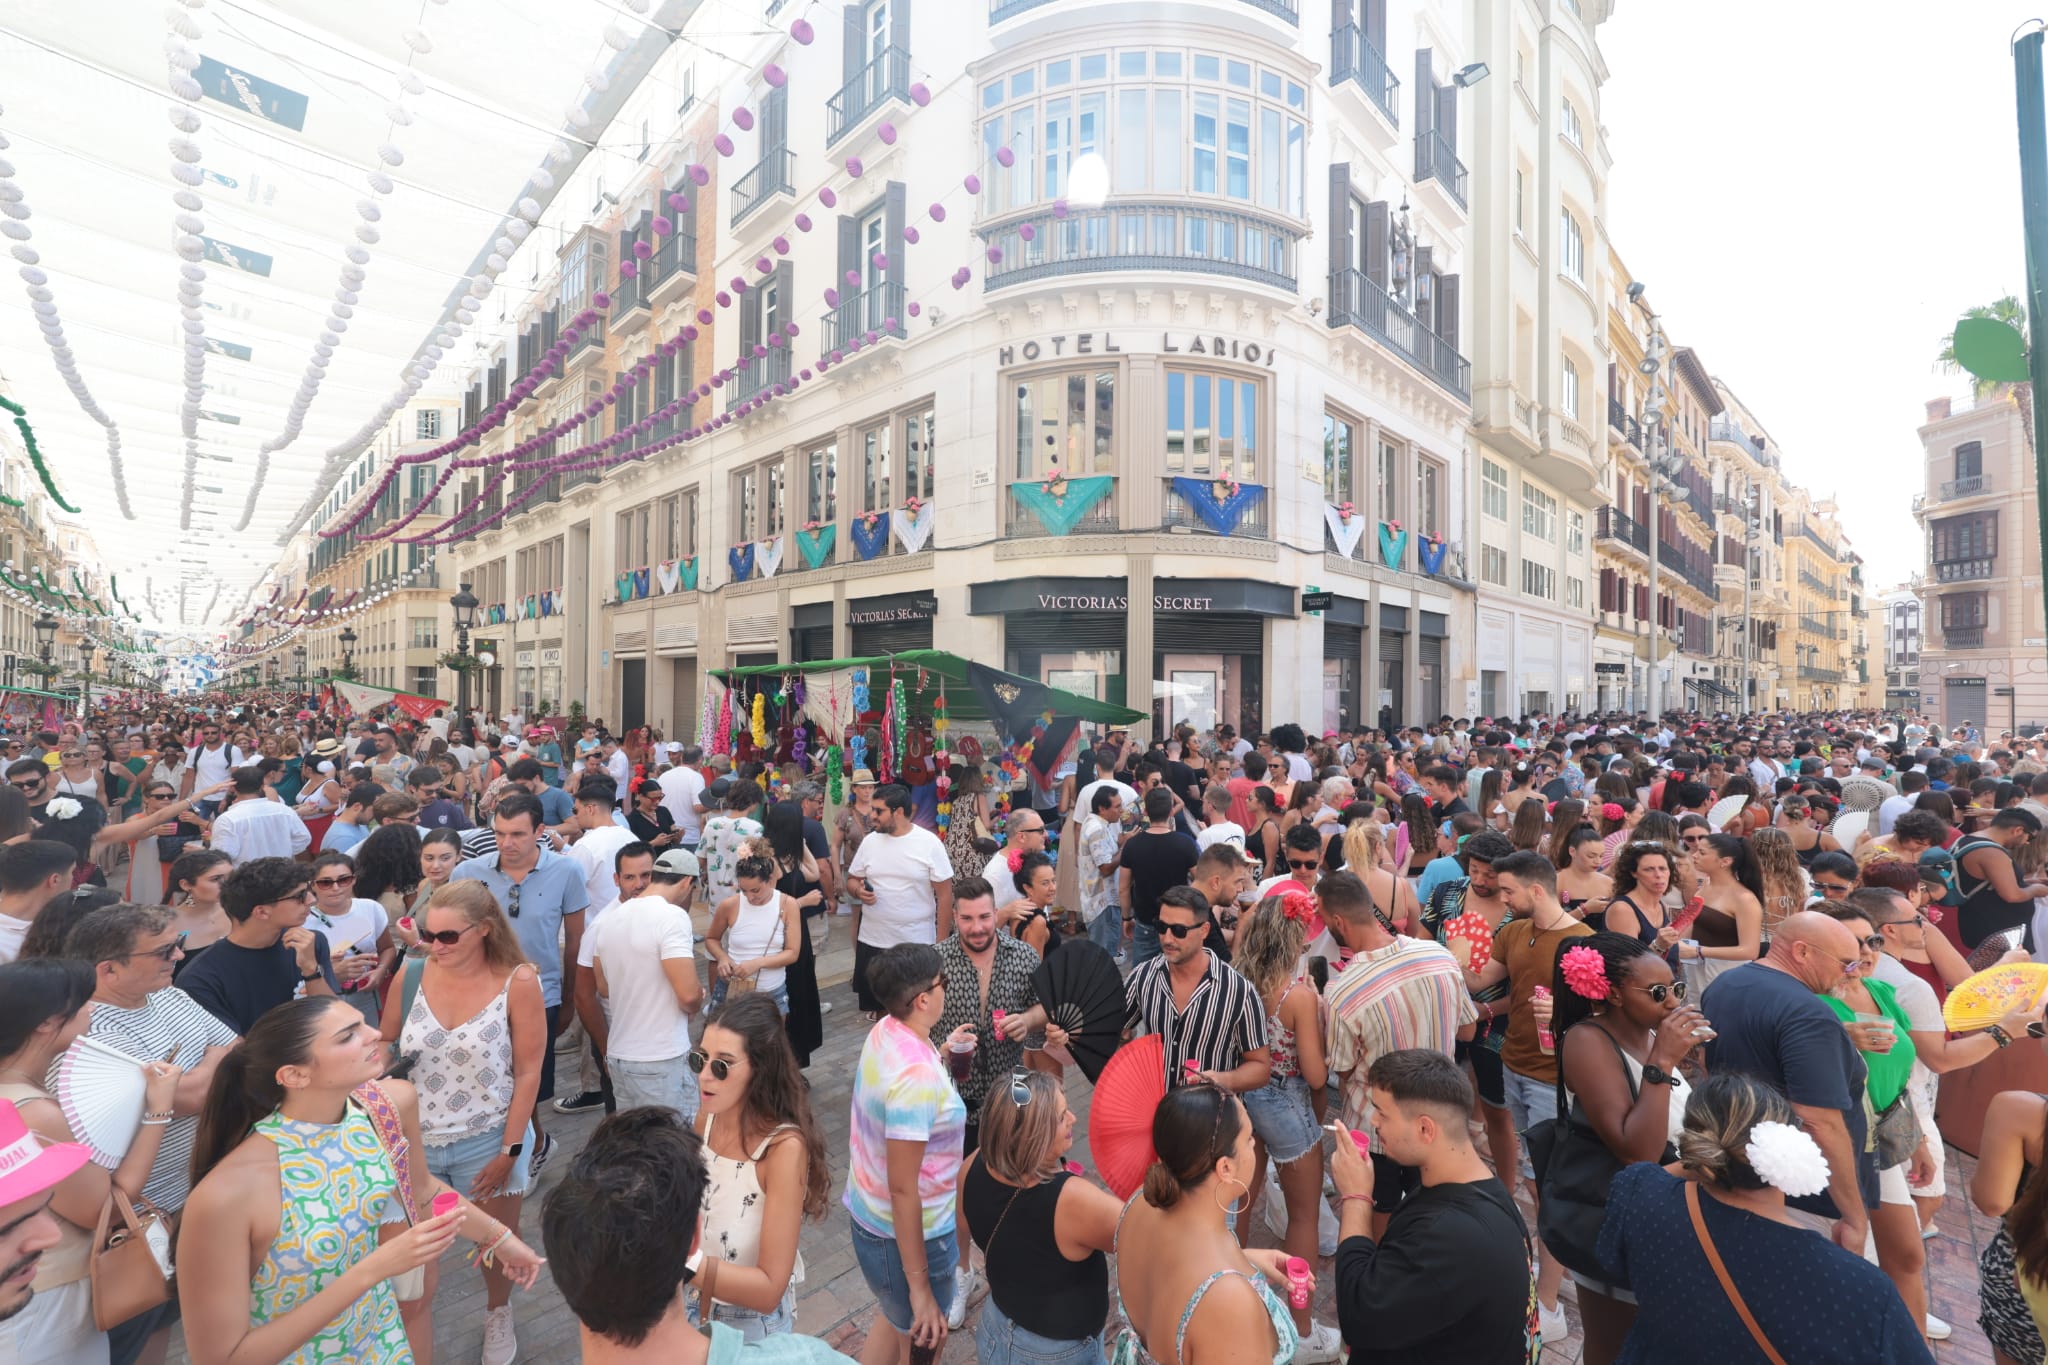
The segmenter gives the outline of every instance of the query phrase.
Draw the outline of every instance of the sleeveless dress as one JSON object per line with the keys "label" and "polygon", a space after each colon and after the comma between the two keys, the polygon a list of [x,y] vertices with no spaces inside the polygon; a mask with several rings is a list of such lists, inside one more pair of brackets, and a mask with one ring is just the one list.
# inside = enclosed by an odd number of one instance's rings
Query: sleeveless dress
{"label": "sleeveless dress", "polygon": [[401,1027],[399,1052],[420,1056],[416,1071],[421,1139],[429,1148],[446,1146],[482,1134],[501,1131],[509,1116],[515,1081],[511,1033],[508,1014],[508,992],[513,973],[509,972],[496,995],[472,1017],[452,1027],[442,1024],[431,1007],[423,983]]}
{"label": "sleeveless dress", "polygon": [[[705,1253],[737,1266],[756,1267],[759,1263],[763,1191],[757,1172],[758,1164],[779,1134],[796,1129],[792,1124],[777,1125],[745,1158],[728,1158],[711,1149],[710,1138],[716,1116],[707,1116],[703,1146],[706,1175],[702,1224]],[[795,1287],[804,1280],[803,1259],[799,1250],[784,1296],[776,1314],[757,1314],[723,1303],[715,1304],[711,1312],[720,1320],[742,1328],[749,1318],[767,1320],[785,1312],[793,1314]],[[705,1316],[701,1294],[693,1295],[693,1321],[702,1322]]]}
{"label": "sleeveless dress", "polygon": [[[785,1029],[800,1068],[808,1066],[813,1053],[823,1045],[823,1010],[817,975],[815,950],[809,930],[811,915],[800,910],[798,918],[801,937],[798,960],[785,969],[786,1000]],[[783,871],[776,890],[797,900],[820,888],[820,883],[805,878],[800,865]],[[822,903],[817,913],[830,913]]]}
{"label": "sleeveless dress", "polygon": [[975,824],[985,797],[980,793],[970,793],[952,803],[945,843],[946,850],[957,877],[980,876],[988,861],[988,856],[976,848]]}
{"label": "sleeveless dress", "polygon": [[[289,1120],[276,1112],[258,1122],[253,1129],[276,1147],[282,1204],[278,1232],[250,1284],[252,1323],[265,1323],[285,1316],[376,1250],[380,1226],[397,1193],[397,1181],[371,1119],[351,1102],[340,1124],[324,1125]],[[409,1365],[413,1358],[390,1281],[381,1281],[283,1361],[283,1365]]]}
{"label": "sleeveless dress", "polygon": [[[1126,1326],[1119,1334],[1113,1347],[1109,1365],[1180,1365],[1187,1331],[1193,1315],[1209,1289],[1225,1277],[1234,1275],[1249,1281],[1258,1294],[1276,1334],[1276,1346],[1271,1365],[1283,1365],[1292,1360],[1299,1345],[1299,1337],[1288,1308],[1278,1297],[1264,1277],[1233,1270],[1220,1270],[1212,1273],[1199,1284],[1182,1311],[1176,1328],[1174,1353],[1170,1361],[1160,1362],[1146,1350],[1133,1327]],[[1133,1196],[1120,1215],[1113,1251],[1120,1250],[1121,1228],[1131,1206],[1139,1196]],[[1127,1324],[1131,1319],[1122,1299],[1119,1274],[1116,1289],[1118,1311]]]}

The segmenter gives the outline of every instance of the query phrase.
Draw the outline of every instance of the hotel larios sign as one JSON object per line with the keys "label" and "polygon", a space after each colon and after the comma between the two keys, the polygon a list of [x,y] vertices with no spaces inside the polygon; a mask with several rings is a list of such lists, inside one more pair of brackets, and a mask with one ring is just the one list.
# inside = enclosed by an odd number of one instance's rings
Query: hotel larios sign
{"label": "hotel larios sign", "polygon": [[[1124,347],[1116,343],[1109,332],[1052,336],[1001,347],[998,353],[998,364],[1005,367],[1050,358],[1124,353]],[[1188,334],[1177,343],[1172,333],[1161,334],[1159,352],[1238,361],[1273,369],[1276,355],[1275,349],[1256,342],[1215,335]]]}

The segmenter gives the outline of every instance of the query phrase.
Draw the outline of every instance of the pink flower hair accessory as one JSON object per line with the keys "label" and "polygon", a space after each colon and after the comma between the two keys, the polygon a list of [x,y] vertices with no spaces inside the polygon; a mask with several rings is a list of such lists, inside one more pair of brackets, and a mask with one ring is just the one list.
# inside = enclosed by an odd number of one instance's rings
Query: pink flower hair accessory
{"label": "pink flower hair accessory", "polygon": [[1311,893],[1296,890],[1285,893],[1281,898],[1284,917],[1307,925],[1317,913],[1317,902]]}
{"label": "pink flower hair accessory", "polygon": [[1600,812],[1601,817],[1609,821],[1615,821],[1623,819],[1626,813],[1620,805],[1611,801],[1602,805]]}
{"label": "pink flower hair accessory", "polygon": [[1613,994],[1604,959],[1598,951],[1586,946],[1575,946],[1566,950],[1560,961],[1560,970],[1566,985],[1575,994],[1586,1000],[1608,1000]]}

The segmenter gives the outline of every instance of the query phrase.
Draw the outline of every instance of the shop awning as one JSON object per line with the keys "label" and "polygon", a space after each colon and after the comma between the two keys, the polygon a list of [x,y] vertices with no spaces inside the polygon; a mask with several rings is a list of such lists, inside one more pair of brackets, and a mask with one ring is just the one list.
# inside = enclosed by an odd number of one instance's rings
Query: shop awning
{"label": "shop awning", "polygon": [[[1014,689],[1020,705],[1028,698],[1059,716],[1102,725],[1133,725],[1147,719],[1143,712],[1058,689],[939,650],[913,650],[891,655],[713,670],[709,676],[729,685],[777,680],[786,677],[846,673],[861,667],[868,669],[871,706],[878,708],[893,676],[906,679],[906,702],[914,714],[926,716],[941,693],[936,681],[943,679],[948,719],[959,723],[995,722],[998,718],[986,704],[976,682],[999,689]],[[922,692],[916,684],[920,670],[928,677]]]}

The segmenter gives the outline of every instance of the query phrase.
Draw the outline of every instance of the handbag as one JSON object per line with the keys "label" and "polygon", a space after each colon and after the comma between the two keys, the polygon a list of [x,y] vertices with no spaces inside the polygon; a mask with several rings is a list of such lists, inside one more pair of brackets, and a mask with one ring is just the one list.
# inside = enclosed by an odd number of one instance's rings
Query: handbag
{"label": "handbag", "polygon": [[98,1218],[90,1250],[89,1271],[95,1326],[103,1332],[168,1302],[172,1292],[172,1220],[148,1200],[137,1197],[144,1213],[139,1217],[129,1198],[117,1188],[111,1190]]}
{"label": "handbag", "polygon": [[[1881,1112],[1874,1113],[1870,1128],[1870,1142],[1879,1170],[1888,1169],[1910,1160],[1920,1143],[1922,1135],[1918,1119],[1903,1089],[1890,1105]],[[1866,1094],[1866,1109],[1870,1105]]]}
{"label": "handbag", "polygon": [[[413,1192],[409,1147],[397,1109],[379,1086],[372,1082],[359,1087],[350,1097],[370,1119],[384,1153],[393,1170],[398,1195],[408,1226],[419,1221]],[[396,1297],[402,1301],[416,1301],[425,1294],[426,1266],[421,1265],[391,1277],[389,1281]]]}
{"label": "handbag", "polygon": [[1773,1347],[1757,1322],[1731,1279],[1706,1227],[1701,1208],[1698,1183],[1687,1181],[1685,1187],[1685,1195],[1692,1228],[1721,1288],[1754,1341],[1772,1365],[1787,1365],[1784,1359]]}
{"label": "handbag", "polygon": [[[1582,1275],[1627,1289],[1597,1257],[1597,1244],[1605,1217],[1609,1187],[1626,1164],[1610,1150],[1586,1118],[1577,1098],[1568,1096],[1563,1081],[1563,1061],[1560,1048],[1557,1087],[1558,1117],[1548,1124],[1534,1123],[1523,1134],[1540,1192],[1536,1234],[1560,1264]],[[1640,1092],[1640,1084],[1618,1042],[1604,1029],[1600,1029],[1621,1062],[1633,1105]],[[1674,1159],[1667,1146],[1663,1161]]]}

